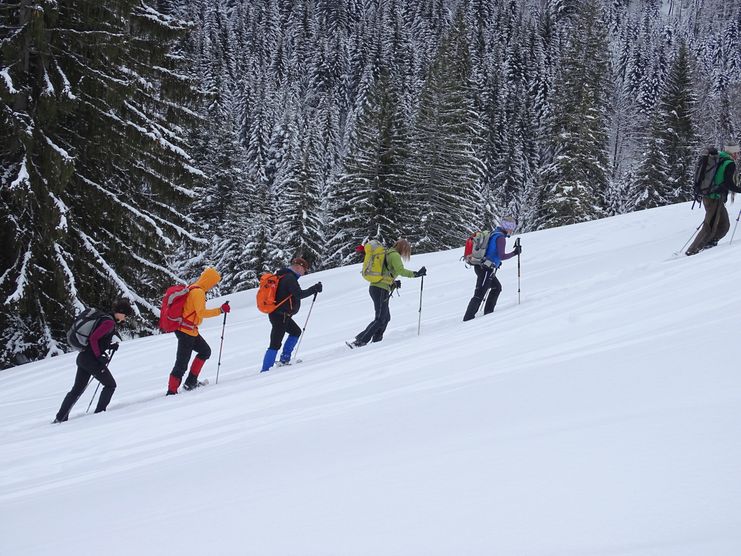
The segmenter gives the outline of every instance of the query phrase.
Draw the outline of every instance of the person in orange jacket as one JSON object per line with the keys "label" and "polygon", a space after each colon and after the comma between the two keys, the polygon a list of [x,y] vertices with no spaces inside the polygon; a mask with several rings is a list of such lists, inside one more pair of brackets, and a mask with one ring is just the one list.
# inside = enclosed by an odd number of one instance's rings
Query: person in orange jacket
{"label": "person in orange jacket", "polygon": [[184,389],[191,390],[199,386],[198,377],[205,362],[211,356],[211,348],[205,340],[199,333],[198,328],[204,318],[214,317],[230,311],[229,303],[224,303],[219,308],[206,309],[206,292],[218,284],[221,278],[220,274],[213,267],[207,267],[197,281],[189,287],[189,291],[183,309],[184,324],[175,332],[178,342],[176,360],[169,377],[167,395],[177,394],[193,350],[197,353],[191,365],[190,371],[183,385]]}

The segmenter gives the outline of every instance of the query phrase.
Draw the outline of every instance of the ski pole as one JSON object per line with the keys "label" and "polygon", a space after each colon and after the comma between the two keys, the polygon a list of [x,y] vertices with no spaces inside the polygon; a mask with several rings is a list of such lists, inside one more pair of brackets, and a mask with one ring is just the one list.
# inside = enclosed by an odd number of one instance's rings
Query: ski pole
{"label": "ski pole", "polygon": [[298,361],[296,357],[302,341],[311,313],[318,294],[314,293],[308,314],[297,345],[293,355],[294,360]]}
{"label": "ski pole", "polygon": [[736,224],[735,222],[734,230],[730,239],[729,244],[731,244],[735,235],[739,223],[739,219],[741,219],[741,209],[736,219]]}
{"label": "ski pole", "polygon": [[[101,382],[99,381],[85,413],[88,414],[90,409],[99,389]],[[113,344],[116,346],[116,349],[111,350],[108,361],[108,365],[109,364],[116,352],[117,348],[117,344]],[[110,371],[106,365],[104,368],[106,370],[110,373]],[[91,377],[90,381],[88,383],[88,387],[90,383],[94,377]]]}
{"label": "ski pole", "polygon": [[480,309],[483,304],[485,308],[485,306],[491,291],[491,284],[495,278],[498,270],[498,267],[493,269],[494,270],[491,276],[487,276],[483,282],[481,287],[483,288],[484,293],[481,298],[476,314]]}
{"label": "ski pole", "polygon": [[699,224],[698,226],[691,236],[683,246],[681,249],[674,253],[677,255],[684,251],[686,247],[692,240],[697,233],[703,225],[704,221]]}
{"label": "ski pole", "polygon": [[89,411],[96,396],[101,383],[99,381],[94,392],[93,397],[92,397],[88,406],[85,413],[87,414]]}
{"label": "ski pole", "polygon": [[[521,265],[520,252],[519,250],[517,255],[518,263],[517,269],[518,283],[518,305],[520,304],[521,298],[521,290],[520,286],[521,282]],[[516,247],[520,247],[521,243],[518,237],[515,243]]]}
{"label": "ski pole", "polygon": [[424,283],[424,274],[421,278],[420,296],[419,307],[418,328],[417,334],[420,335],[421,330],[421,326],[422,304],[422,299]]}
{"label": "ski pole", "polygon": [[[218,361],[217,366],[217,373],[215,383],[218,384],[219,373],[220,369],[221,360],[225,330],[226,321],[228,313],[225,312],[223,321],[221,337],[219,353]],[[224,304],[229,304],[228,299]]]}

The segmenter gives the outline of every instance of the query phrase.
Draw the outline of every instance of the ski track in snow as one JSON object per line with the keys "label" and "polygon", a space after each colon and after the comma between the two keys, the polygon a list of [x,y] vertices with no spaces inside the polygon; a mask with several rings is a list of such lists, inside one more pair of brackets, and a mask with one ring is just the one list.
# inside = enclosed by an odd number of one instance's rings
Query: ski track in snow
{"label": "ski track in snow", "polygon": [[[0,372],[0,555],[143,554],[368,555],[641,556],[736,556],[741,553],[741,443],[741,386],[737,335],[741,313],[741,240],[690,257],[672,256],[703,215],[684,204],[523,235],[521,303],[517,303],[517,259],[506,260],[498,275],[504,289],[494,314],[461,323],[476,277],[459,260],[461,250],[413,256],[409,269],[426,265],[421,336],[417,336],[420,280],[407,279],[391,303],[392,318],[383,342],[350,351],[344,344],[372,318],[372,304],[357,265],[308,275],[300,283],[324,282],[298,353],[303,363],[258,373],[269,334],[268,319],[254,308],[254,291],[231,294],[219,379],[215,384],[222,318],[208,319],[201,331],[214,350],[203,371],[209,387],[171,397],[163,396],[177,343],[172,335],[125,341],[110,366],[119,386],[105,415],[84,414],[96,384],[91,384],[62,425],[49,424],[74,378],[74,353]],[[296,320],[303,327],[312,300],[307,297]]]}

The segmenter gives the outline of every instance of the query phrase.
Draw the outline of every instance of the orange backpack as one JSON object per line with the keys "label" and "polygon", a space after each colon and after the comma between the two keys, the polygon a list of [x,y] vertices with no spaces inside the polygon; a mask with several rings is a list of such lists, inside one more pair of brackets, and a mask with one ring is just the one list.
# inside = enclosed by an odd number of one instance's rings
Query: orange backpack
{"label": "orange backpack", "polygon": [[264,313],[271,313],[284,303],[290,299],[290,295],[278,304],[276,301],[276,296],[279,282],[282,277],[272,273],[266,273],[261,276],[259,285],[256,296],[256,301],[258,310]]}

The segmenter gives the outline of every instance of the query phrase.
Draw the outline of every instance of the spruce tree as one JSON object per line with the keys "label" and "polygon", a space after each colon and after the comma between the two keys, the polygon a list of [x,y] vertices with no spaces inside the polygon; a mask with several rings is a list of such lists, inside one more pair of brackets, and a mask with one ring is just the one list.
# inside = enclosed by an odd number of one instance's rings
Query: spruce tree
{"label": "spruce tree", "polygon": [[647,149],[642,153],[632,189],[630,206],[632,210],[656,207],[691,199],[693,194],[692,183],[696,154],[695,135],[692,117],[695,101],[691,83],[691,70],[686,47],[682,44],[672,65],[659,102],[653,115],[651,130],[647,140]]}
{"label": "spruce tree", "polygon": [[605,78],[609,73],[606,36],[597,0],[586,0],[578,7],[573,28],[569,29],[567,47],[561,60],[562,64],[555,88],[553,114],[549,141],[553,150],[553,161],[545,167],[540,179],[543,184],[543,199],[539,217],[539,228],[558,226],[599,218],[604,215],[608,163],[607,152],[607,95]]}
{"label": "spruce tree", "polygon": [[24,0],[1,8],[2,28],[10,31],[3,41],[3,84],[0,141],[0,202],[4,214],[12,215],[0,225],[1,259],[0,365],[4,366],[62,351],[65,332],[75,311],[87,305],[107,309],[114,297],[125,296],[136,303],[137,311],[151,319],[158,311],[158,297],[165,286],[178,278],[166,266],[167,255],[183,239],[194,239],[182,210],[189,194],[188,184],[201,176],[188,154],[181,128],[190,118],[191,83],[178,71],[179,58],[170,54],[175,42],[187,31],[187,25],[134,0],[97,1],[79,0],[35,2]]}
{"label": "spruce tree", "polygon": [[345,166],[343,176],[331,188],[330,236],[328,252],[332,260],[338,263],[351,261],[354,256],[353,248],[360,242],[370,239],[377,239],[385,243],[391,243],[402,234],[402,222],[407,221],[410,210],[409,201],[402,193],[402,175],[407,157],[407,139],[403,132],[398,94],[391,84],[388,73],[382,72],[374,86],[370,88],[368,98],[356,124],[357,133]]}
{"label": "spruce tree", "polygon": [[665,154],[668,167],[666,182],[667,191],[669,196],[667,203],[689,200],[693,197],[692,185],[697,149],[693,117],[696,101],[692,85],[692,74],[690,61],[686,45],[682,42],[670,68],[658,108],[658,116],[660,120],[662,147]]}
{"label": "spruce tree", "polygon": [[408,171],[408,187],[412,194],[418,225],[412,238],[420,251],[424,252],[457,246],[478,223],[479,207],[483,205],[479,186],[484,170],[481,154],[483,139],[480,115],[476,112],[470,71],[471,63],[467,34],[463,14],[459,13],[448,35],[442,43],[428,74],[420,99],[420,107],[415,126],[414,148]]}

